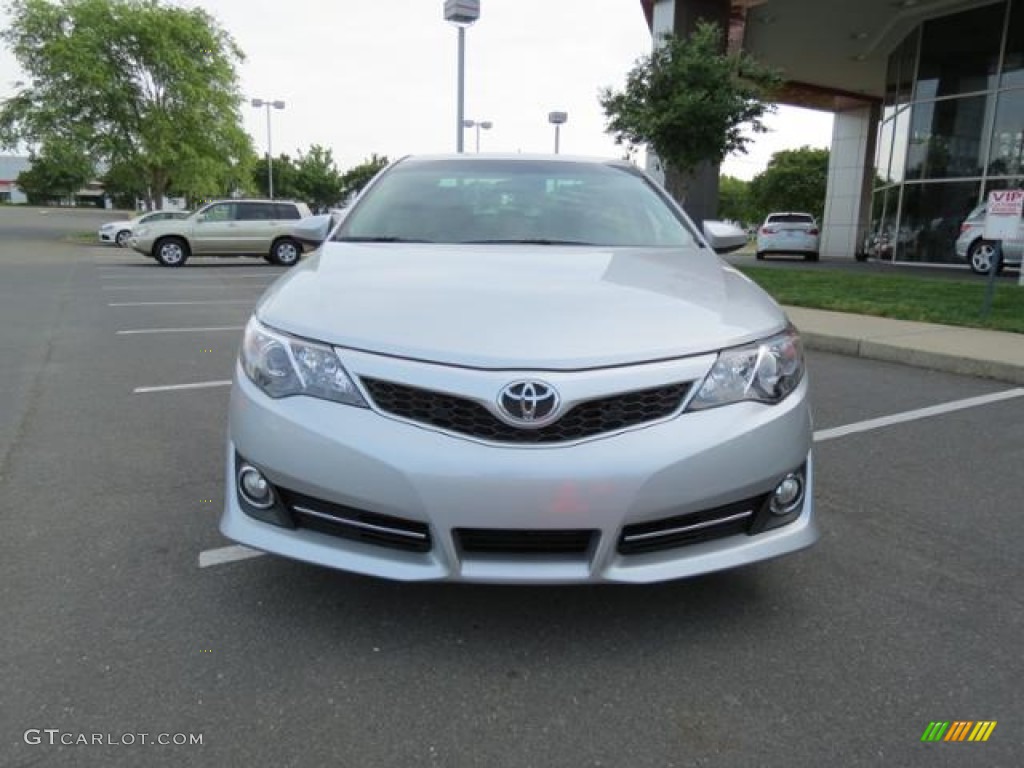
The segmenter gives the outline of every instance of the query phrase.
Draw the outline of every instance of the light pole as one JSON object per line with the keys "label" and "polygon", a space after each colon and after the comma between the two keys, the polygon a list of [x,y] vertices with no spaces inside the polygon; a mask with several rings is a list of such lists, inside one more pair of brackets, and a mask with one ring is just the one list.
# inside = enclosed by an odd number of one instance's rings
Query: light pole
{"label": "light pole", "polygon": [[272,161],[272,143],[271,120],[271,108],[282,110],[285,108],[285,102],[280,100],[265,100],[254,97],[251,101],[252,108],[266,108],[267,136],[268,145],[267,150],[268,174],[268,185],[269,199],[274,200]]}
{"label": "light pole", "polygon": [[465,73],[465,28],[478,20],[480,13],[480,0],[445,0],[444,9],[444,16],[446,20],[456,25],[458,29],[458,54],[456,136],[456,151],[461,154],[464,150],[464,139],[463,135],[464,119]]}
{"label": "light pole", "polygon": [[555,126],[554,154],[558,154],[560,146],[560,126],[566,123],[569,115],[565,112],[557,111],[553,111],[548,114],[548,121]]}
{"label": "light pole", "polygon": [[476,128],[475,141],[475,150],[478,155],[480,151],[480,129],[487,130],[493,128],[493,123],[490,121],[476,121],[468,119],[465,119],[462,124],[465,128]]}

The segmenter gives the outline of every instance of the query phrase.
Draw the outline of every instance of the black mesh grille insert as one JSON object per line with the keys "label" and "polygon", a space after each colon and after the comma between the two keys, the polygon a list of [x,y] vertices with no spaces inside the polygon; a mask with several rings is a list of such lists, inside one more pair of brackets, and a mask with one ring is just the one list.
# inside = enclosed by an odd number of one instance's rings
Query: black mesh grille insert
{"label": "black mesh grille insert", "polygon": [[403,418],[482,439],[497,442],[539,444],[572,441],[654,421],[671,415],[678,409],[690,386],[688,382],[620,394],[581,403],[568,410],[557,422],[538,429],[528,429],[513,427],[501,421],[479,403],[457,396],[370,378],[363,378],[362,382],[380,410]]}
{"label": "black mesh grille insert", "polygon": [[278,488],[281,497],[288,509],[296,527],[305,528],[326,534],[370,544],[408,551],[421,552],[430,551],[432,544],[429,527],[423,523],[357,509],[318,499],[284,489]]}
{"label": "black mesh grille insert", "polygon": [[764,517],[768,496],[763,495],[724,506],[649,522],[624,526],[618,544],[618,553],[625,555],[661,551],[740,534],[754,533],[760,526],[760,518]]}
{"label": "black mesh grille insert", "polygon": [[591,542],[598,533],[594,530],[527,530],[505,529],[474,529],[460,528],[454,530],[454,536],[460,548],[467,553],[492,554],[542,555],[547,554],[583,554],[589,551]]}

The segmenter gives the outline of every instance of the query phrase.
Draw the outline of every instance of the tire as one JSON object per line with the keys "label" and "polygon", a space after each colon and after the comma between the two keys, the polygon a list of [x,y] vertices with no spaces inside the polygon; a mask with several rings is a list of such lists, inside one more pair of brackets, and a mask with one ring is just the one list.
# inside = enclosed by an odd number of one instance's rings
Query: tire
{"label": "tire", "polygon": [[154,247],[153,255],[160,264],[166,267],[180,267],[184,265],[190,255],[188,244],[182,239],[178,237],[166,237],[157,241]]}
{"label": "tire", "polygon": [[119,247],[124,248],[128,247],[128,242],[131,236],[131,230],[122,230],[117,232],[115,239],[115,244]]}
{"label": "tire", "polygon": [[755,255],[755,259],[760,261],[765,259],[765,253],[762,251],[756,251]]}
{"label": "tire", "polygon": [[[991,241],[977,240],[970,247],[968,251],[968,262],[973,273],[980,275],[988,275],[992,268],[995,255],[995,246]],[[1002,272],[1002,264],[999,271]]]}
{"label": "tire", "polygon": [[812,262],[819,262],[819,252],[813,252],[805,254],[805,261]]}
{"label": "tire", "polygon": [[285,267],[291,267],[298,263],[301,258],[303,251],[302,246],[295,240],[288,238],[281,238],[272,245],[269,257],[269,260],[272,264]]}

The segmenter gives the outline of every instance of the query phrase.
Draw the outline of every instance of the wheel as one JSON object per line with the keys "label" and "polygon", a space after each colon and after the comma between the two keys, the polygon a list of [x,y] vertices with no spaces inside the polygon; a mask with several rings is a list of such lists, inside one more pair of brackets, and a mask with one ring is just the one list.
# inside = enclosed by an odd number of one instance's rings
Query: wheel
{"label": "wheel", "polygon": [[762,251],[756,251],[755,255],[755,259],[758,260],[764,260],[766,254]]}
{"label": "wheel", "polygon": [[167,237],[158,241],[154,247],[154,256],[161,265],[168,267],[180,267],[185,263],[189,256],[189,251],[187,243],[179,237]]}
{"label": "wheel", "polygon": [[118,247],[124,248],[128,246],[128,242],[131,236],[131,230],[122,230],[117,233],[115,238],[115,242]]}
{"label": "wheel", "polygon": [[[968,259],[971,270],[976,274],[983,275],[988,275],[992,268],[995,257],[996,248],[991,241],[977,240],[970,247],[968,253]],[[1000,273],[1002,270],[1002,264],[1000,264]]]}
{"label": "wheel", "polygon": [[289,267],[293,266],[300,260],[302,253],[302,248],[299,243],[289,238],[283,238],[276,241],[272,246],[269,259],[271,263],[280,266]]}
{"label": "wheel", "polygon": [[805,254],[805,260],[811,262],[819,262],[819,252],[812,252]]}

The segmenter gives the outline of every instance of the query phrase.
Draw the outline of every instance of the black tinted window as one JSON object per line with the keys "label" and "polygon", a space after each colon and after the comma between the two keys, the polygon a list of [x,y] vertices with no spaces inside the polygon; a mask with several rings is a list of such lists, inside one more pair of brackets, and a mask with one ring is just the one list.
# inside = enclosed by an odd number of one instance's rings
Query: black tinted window
{"label": "black tinted window", "polygon": [[291,204],[286,204],[278,203],[273,205],[275,212],[274,217],[278,219],[287,219],[289,220],[302,218],[301,217],[296,206]]}
{"label": "black tinted window", "polygon": [[251,221],[254,220],[270,220],[275,218],[275,205],[271,203],[254,202],[238,203],[239,210],[239,220]]}

